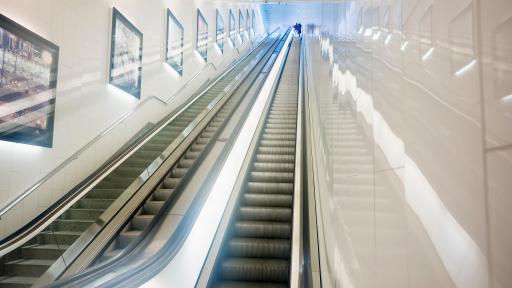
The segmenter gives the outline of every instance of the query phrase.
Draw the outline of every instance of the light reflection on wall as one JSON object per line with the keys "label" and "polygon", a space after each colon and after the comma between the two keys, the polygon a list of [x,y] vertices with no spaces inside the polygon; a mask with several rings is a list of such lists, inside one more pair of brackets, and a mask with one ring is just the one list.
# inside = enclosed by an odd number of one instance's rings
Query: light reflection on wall
{"label": "light reflection on wall", "polygon": [[[317,67],[310,74],[324,75],[316,79],[315,86],[331,85],[333,90],[321,88],[316,97],[319,120],[315,124],[321,142],[317,146],[326,170],[318,173],[325,185],[320,193],[329,193],[323,204],[331,207],[331,218],[325,229],[335,229],[338,224],[344,236],[337,235],[325,243],[340,242],[331,248],[341,255],[328,255],[332,259],[338,257],[340,262],[334,261],[335,284],[340,282],[349,287],[366,287],[365,284],[377,287],[421,287],[420,283],[412,280],[414,271],[413,262],[431,263],[431,271],[445,271],[448,281],[430,279],[432,287],[488,287],[488,266],[485,248],[485,236],[478,235],[473,228],[482,229],[468,215],[484,215],[485,205],[479,198],[469,199],[460,194],[459,205],[468,208],[476,204],[477,210],[461,214],[446,198],[451,196],[445,187],[462,185],[459,172],[439,165],[438,170],[447,176],[442,185],[418,154],[432,162],[443,163],[442,155],[430,154],[440,147],[424,149],[428,144],[412,147],[415,142],[423,140],[415,126],[407,122],[407,116],[430,130],[422,136],[436,133],[431,141],[442,141],[441,148],[459,145],[450,141],[450,137],[457,137],[469,143],[479,138],[481,131],[479,118],[453,100],[473,101],[474,90],[464,96],[469,87],[460,88],[455,80],[466,81],[477,75],[478,59],[467,59],[455,69],[448,72],[455,81],[450,82],[436,73],[444,69],[445,57],[456,57],[452,54],[468,50],[449,47],[435,40],[438,36],[432,27],[437,7],[423,6],[401,14],[401,9],[383,9],[387,6],[402,7],[415,4],[405,0],[384,1],[348,1],[343,4],[324,4],[322,21],[316,25],[322,28],[321,38],[310,35],[310,56]],[[381,221],[383,211],[377,210],[384,200],[378,197],[381,188],[376,184],[388,170],[395,173],[401,188],[396,190],[397,195],[402,195],[406,206],[418,220],[441,266],[436,265],[434,260],[405,258],[407,263],[395,270],[378,262],[387,258],[378,255],[398,252],[379,248],[379,238],[392,232]],[[364,156],[367,162],[347,165],[347,157],[360,157],[355,154],[337,154],[337,147],[348,141],[343,134],[352,116],[358,127],[350,128],[359,130],[370,148]],[[469,168],[461,162],[457,164],[466,175],[473,175],[476,183],[483,183],[483,167],[477,165],[482,157],[479,153],[469,154],[461,150],[454,158],[467,156]],[[429,127],[428,118],[444,117],[437,109],[449,114],[446,125]],[[354,176],[360,176],[367,190],[356,191]],[[452,130],[459,122],[471,128],[469,137],[461,130]],[[379,272],[383,278],[392,274],[399,277],[389,282],[379,282]],[[391,13],[389,23],[382,27],[381,13]],[[312,54],[318,44],[322,52],[321,62]],[[415,115],[404,109],[413,107],[429,116]],[[411,90],[405,90],[404,85],[415,88],[420,94],[411,99]],[[397,285],[403,274],[410,281],[408,286]],[[336,203],[338,197],[344,203],[354,204],[350,209]],[[350,223],[356,210],[360,219],[356,224]],[[400,247],[407,255],[414,255],[412,248]],[[472,191],[482,195],[483,184]],[[452,94],[448,99],[439,82]],[[328,77],[321,73],[316,69],[329,69]],[[349,178],[339,173],[336,167],[342,167]],[[365,241],[375,241],[375,245],[363,246]],[[362,21],[357,21],[357,13],[364,15]],[[457,6],[466,7],[466,3],[456,1]],[[410,29],[411,23],[420,27],[416,30]],[[360,252],[353,245],[365,247]],[[354,117],[346,112],[354,109]],[[380,153],[386,163],[380,163]],[[354,147],[350,153],[359,153]],[[390,262],[400,262],[398,257]],[[400,11],[397,15],[389,11]],[[450,136],[443,139],[445,133]],[[370,170],[362,170],[368,166]]]}

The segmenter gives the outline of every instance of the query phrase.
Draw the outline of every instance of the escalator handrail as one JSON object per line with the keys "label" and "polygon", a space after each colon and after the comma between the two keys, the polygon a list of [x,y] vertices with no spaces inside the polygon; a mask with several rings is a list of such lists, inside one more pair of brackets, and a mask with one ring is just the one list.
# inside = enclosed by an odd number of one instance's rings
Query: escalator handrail
{"label": "escalator handrail", "polygon": [[35,191],[46,182],[67,166],[69,164],[78,158],[93,145],[103,138],[129,117],[148,103],[153,100],[155,100],[164,105],[167,106],[171,100],[175,98],[185,88],[202,73],[208,68],[211,67],[217,72],[217,66],[212,62],[208,62],[204,67],[184,83],[178,90],[165,100],[153,95],[150,96],[141,101],[138,105],[124,114],[98,134],[97,136],[92,139],[61,163],[27,189],[21,194],[12,200],[0,210],[0,218],[24,199]]}
{"label": "escalator handrail", "polygon": [[[94,281],[100,275],[107,275],[109,274],[124,263],[130,263],[132,258],[136,257],[136,252],[138,252],[140,248],[145,246],[142,242],[147,241],[152,238],[150,233],[144,237],[141,237],[140,243],[136,246],[132,242],[131,246],[135,246],[126,253],[127,255],[123,257],[116,257],[112,263],[106,263],[103,265],[97,266],[90,270],[86,270],[80,273],[65,279],[63,279],[44,287],[78,287],[76,286],[84,287]],[[175,255],[181,246],[182,242],[188,234],[185,227],[191,228],[195,218],[189,214],[199,213],[200,209],[200,205],[206,199],[207,193],[198,193],[200,194],[195,196],[192,206],[188,209],[179,225],[176,229],[177,232],[173,233],[170,238],[163,246],[171,246],[171,249],[162,249],[170,253],[167,254]],[[150,225],[154,226],[158,226],[158,215],[164,213],[163,209],[161,209]],[[150,265],[156,261],[147,261],[143,263],[149,262],[149,265],[141,265],[134,269],[149,269],[145,266],[152,266]],[[154,255],[150,256],[150,260],[154,260],[154,258],[158,258],[163,252],[159,251]],[[112,287],[111,283],[106,284],[100,284],[100,287]],[[243,123],[243,122],[238,124],[236,129],[240,130]],[[150,228],[146,228],[144,232],[148,232],[154,229]],[[125,272],[122,274],[134,274],[130,271],[129,272]],[[274,34],[278,29],[271,33],[267,37]],[[288,34],[286,31],[284,34],[286,39]],[[205,152],[199,157],[205,157]],[[208,189],[200,189],[202,192]],[[228,140],[228,143],[234,141]],[[201,198],[201,201],[195,201]],[[215,168],[212,170],[220,170]],[[224,153],[228,150],[227,148]]]}
{"label": "escalator handrail", "polygon": [[181,105],[158,123],[148,131],[133,144],[117,155],[115,159],[103,165],[93,174],[80,183],[74,188],[64,195],[52,205],[28,223],[0,241],[0,255],[4,255],[13,250],[23,243],[25,239],[35,232],[31,230],[41,230],[40,227],[45,226],[47,222],[52,220],[53,215],[60,215],[73,198],[95,185],[116,167],[119,166],[124,159],[133,153],[143,144],[148,140],[170,121],[179,115],[187,107],[198,99],[227,74],[234,69],[237,65],[243,61],[270,36],[267,36],[262,39],[258,45],[250,50],[246,55],[232,63],[221,75],[217,77],[206,87],[191,100]]}

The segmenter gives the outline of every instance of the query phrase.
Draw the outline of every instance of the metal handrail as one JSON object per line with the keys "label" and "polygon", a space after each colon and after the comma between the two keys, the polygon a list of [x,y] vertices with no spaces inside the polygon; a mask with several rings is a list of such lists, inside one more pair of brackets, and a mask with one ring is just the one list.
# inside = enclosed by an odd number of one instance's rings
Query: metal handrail
{"label": "metal handrail", "polygon": [[214,71],[218,71],[216,65],[212,62],[208,62],[204,67],[184,83],[181,87],[165,100],[153,95],[146,98],[135,107],[126,113],[96,136],[52,170],[33,185],[3,207],[0,211],[0,218],[11,209],[36,190],[45,183],[69,164],[78,158],[82,154],[111,131],[126,120],[130,116],[141,108],[147,103],[154,99],[163,104],[166,105],[180,93],[194,80],[209,67],[213,67]]}

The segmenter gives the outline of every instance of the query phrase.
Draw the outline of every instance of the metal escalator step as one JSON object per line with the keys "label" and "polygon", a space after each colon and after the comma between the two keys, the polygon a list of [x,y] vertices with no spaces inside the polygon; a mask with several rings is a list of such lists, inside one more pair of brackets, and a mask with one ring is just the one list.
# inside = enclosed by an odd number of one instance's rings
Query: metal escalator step
{"label": "metal escalator step", "polygon": [[32,277],[18,276],[20,277],[15,276],[13,277],[0,277],[0,287],[3,288],[28,288],[32,286],[38,279],[38,277]]}
{"label": "metal escalator step", "polygon": [[124,190],[125,189],[105,189],[93,188],[92,190],[88,192],[85,198],[89,198],[112,199],[116,199],[121,195]]}
{"label": "metal escalator step", "polygon": [[134,230],[144,230],[149,224],[153,218],[155,216],[151,215],[136,215],[132,218],[131,223],[131,228]]}
{"label": "metal escalator step", "polygon": [[[267,133],[268,130],[270,134],[273,131],[277,131],[283,130],[288,132],[289,131],[296,131],[296,123],[284,124],[278,124],[266,123],[264,132]],[[271,131],[269,130],[273,130]]]}
{"label": "metal escalator step", "polygon": [[196,141],[197,144],[201,144],[205,145],[207,144],[209,139],[207,138],[203,138],[199,137]]}
{"label": "metal escalator step", "polygon": [[141,151],[152,151],[161,152],[166,148],[169,146],[164,144],[151,143],[147,142],[141,148],[140,147]]}
{"label": "metal escalator step", "polygon": [[64,216],[65,214],[64,219],[77,219],[96,220],[104,211],[104,209],[98,209],[78,208],[70,208],[63,214]]}
{"label": "metal escalator step", "polygon": [[289,155],[293,157],[295,154],[295,148],[294,146],[290,147],[277,147],[273,146],[269,147],[264,147],[260,146],[259,148],[258,146],[258,153],[261,154],[281,155]]}
{"label": "metal escalator step", "polygon": [[237,281],[222,281],[218,283],[213,287],[220,288],[286,288],[290,287],[288,285],[283,283],[261,282],[238,281]]}
{"label": "metal escalator step", "polygon": [[227,258],[222,262],[221,271],[223,279],[231,280],[252,281],[261,281],[284,282],[288,281],[289,275],[289,263],[287,260],[279,259],[251,258]]}
{"label": "metal escalator step", "polygon": [[184,176],[188,170],[188,168],[174,167],[172,170],[172,177],[179,178],[185,177]]}
{"label": "metal escalator step", "polygon": [[141,231],[137,230],[132,230],[128,231],[125,231],[121,232],[117,238],[117,247],[125,249],[123,248],[125,248],[131,243],[140,235]]}
{"label": "metal escalator step", "polygon": [[293,164],[294,163],[281,163],[275,162],[273,163],[255,162],[253,166],[253,171],[260,172],[291,172],[293,173],[295,168]]}
{"label": "metal escalator step", "polygon": [[172,194],[174,191],[174,189],[163,189],[159,188],[161,189],[156,189],[153,195],[155,200],[160,201],[164,201],[168,199]]}
{"label": "metal escalator step", "polygon": [[264,130],[264,135],[272,135],[276,134],[279,135],[283,134],[288,135],[295,135],[296,134],[295,125],[285,125],[269,126],[269,124],[266,124]]}
{"label": "metal escalator step", "polygon": [[275,118],[277,119],[267,119],[267,123],[272,124],[296,124],[296,120],[295,118],[293,119],[280,119]]}
{"label": "metal escalator step", "polygon": [[255,158],[256,163],[257,162],[276,163],[293,163],[295,158],[294,155],[287,155],[267,154],[260,154],[258,153]]}
{"label": "metal escalator step", "polygon": [[173,178],[169,177],[164,180],[164,185],[163,183],[164,188],[169,189],[174,189],[178,184],[181,180],[181,178]]}
{"label": "metal escalator step", "polygon": [[258,182],[268,182],[287,183],[293,183],[294,178],[294,174],[293,173],[283,172],[252,172],[251,171],[250,176],[251,181]]}
{"label": "metal escalator step", "polygon": [[160,210],[163,205],[164,205],[165,201],[146,201],[146,202],[143,207],[144,214],[154,215],[155,214]]}
{"label": "metal escalator step", "polygon": [[265,238],[279,238],[286,239],[290,237],[291,233],[291,224],[284,222],[276,222],[254,221],[237,221],[235,224],[235,235],[238,237]]}
{"label": "metal escalator step", "polygon": [[45,244],[32,244],[34,245],[22,246],[21,251],[22,258],[27,259],[38,259],[51,260],[55,260],[63,254],[65,250],[70,246],[66,245]]}
{"label": "metal escalator step", "polygon": [[261,140],[259,145],[261,146],[259,147],[295,147],[296,144],[295,141],[274,140]]}
{"label": "metal escalator step", "polygon": [[36,236],[36,238],[38,243],[45,244],[66,245],[70,245],[74,243],[82,233],[83,232],[71,231],[45,231],[40,233]]}
{"label": "metal escalator step", "polygon": [[293,192],[293,184],[291,183],[271,183],[253,182],[249,182],[247,187],[248,189],[248,193],[252,193],[273,194],[290,194],[290,196]]}
{"label": "metal escalator step", "polygon": [[82,198],[73,205],[74,208],[96,209],[105,209],[109,207],[114,201],[115,200],[111,199],[91,198]]}
{"label": "metal escalator step", "polygon": [[239,208],[239,219],[249,221],[266,221],[283,222],[287,222],[291,221],[292,216],[292,212],[291,208],[279,207],[269,207],[247,206],[243,206]]}
{"label": "metal escalator step", "polygon": [[245,193],[243,197],[244,197],[244,202],[246,205],[255,206],[280,207],[291,207],[293,199],[292,195],[274,194],[257,194]]}
{"label": "metal escalator step", "polygon": [[198,152],[199,152],[203,151],[205,146],[207,145],[205,144],[193,144],[189,149],[189,151]]}
{"label": "metal escalator step", "polygon": [[234,238],[229,241],[228,246],[229,255],[233,257],[241,257],[264,258],[289,258],[291,253],[290,240],[280,239],[252,238]]}
{"label": "metal escalator step", "polygon": [[193,159],[189,159],[181,158],[179,162],[179,166],[183,168],[187,168],[191,167],[194,162],[194,160]]}
{"label": "metal escalator step", "polygon": [[185,153],[185,159],[195,159],[199,156],[200,152],[192,151],[191,152],[190,150]]}
{"label": "metal escalator step", "polygon": [[111,175],[118,177],[136,177],[140,175],[142,172],[144,170],[139,167],[127,166],[119,166],[113,171]]}
{"label": "metal escalator step", "polygon": [[265,140],[270,140],[287,141],[295,141],[296,136],[293,134],[263,134],[262,139]]}
{"label": "metal escalator step", "polygon": [[80,219],[63,219],[57,218],[51,225],[58,231],[71,231],[82,232],[86,230],[91,225],[94,223],[94,220]]}
{"label": "metal escalator step", "polygon": [[5,269],[8,275],[14,276],[33,277],[39,277],[47,271],[49,267],[53,264],[54,260],[36,259],[19,259],[5,264]]}

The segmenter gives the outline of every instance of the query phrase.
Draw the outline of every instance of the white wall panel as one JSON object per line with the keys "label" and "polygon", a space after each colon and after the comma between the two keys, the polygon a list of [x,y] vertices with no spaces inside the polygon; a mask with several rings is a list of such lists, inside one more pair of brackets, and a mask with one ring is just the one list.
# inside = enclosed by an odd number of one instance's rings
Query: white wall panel
{"label": "white wall panel", "polygon": [[510,39],[512,6],[506,1],[459,0],[455,1],[420,0],[374,0],[366,1],[322,2],[322,21],[314,23],[321,29],[321,35],[308,35],[308,54],[311,67],[314,123],[319,202],[322,213],[323,263],[324,280],[331,287],[512,287],[512,259],[509,228],[511,221],[508,210],[512,203],[506,192],[511,188],[510,146],[512,138],[508,81]]}

